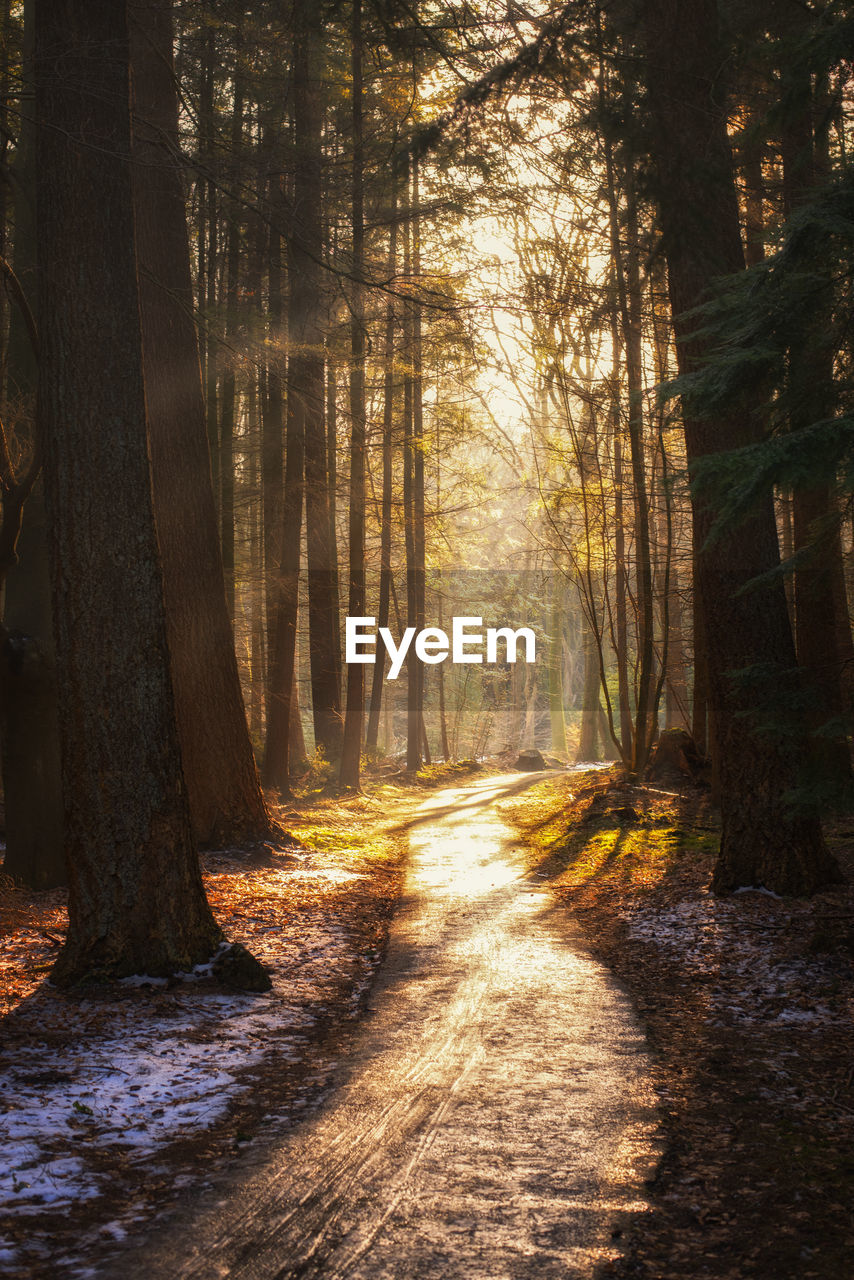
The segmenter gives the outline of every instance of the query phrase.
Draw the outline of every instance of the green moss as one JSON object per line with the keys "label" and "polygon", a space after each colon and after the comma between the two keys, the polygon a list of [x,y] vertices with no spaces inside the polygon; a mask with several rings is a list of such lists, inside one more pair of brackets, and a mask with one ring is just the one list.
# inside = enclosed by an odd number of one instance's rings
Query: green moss
{"label": "green moss", "polygon": [[585,786],[591,798],[598,783],[605,785],[601,775],[586,775],[580,779],[549,779],[535,786],[509,808],[509,816],[516,821],[529,848],[531,864],[562,886],[571,889],[594,881],[639,886],[652,885],[678,867],[682,859],[715,855],[719,838],[716,832],[681,824],[675,810],[657,810],[653,816],[636,820],[616,812],[591,813],[574,802]]}

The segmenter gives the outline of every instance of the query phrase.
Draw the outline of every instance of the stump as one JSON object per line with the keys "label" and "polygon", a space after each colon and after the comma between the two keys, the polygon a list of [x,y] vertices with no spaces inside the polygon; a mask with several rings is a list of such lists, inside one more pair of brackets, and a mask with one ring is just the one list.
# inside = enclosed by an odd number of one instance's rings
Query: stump
{"label": "stump", "polygon": [[710,762],[698,749],[694,740],[688,732],[680,728],[669,728],[662,732],[656,744],[644,774],[644,782],[678,786],[686,781],[705,784],[708,780]]}
{"label": "stump", "polygon": [[517,758],[515,766],[517,770],[524,771],[538,771],[546,769],[546,763],[541,753],[538,749],[533,748],[521,751]]}

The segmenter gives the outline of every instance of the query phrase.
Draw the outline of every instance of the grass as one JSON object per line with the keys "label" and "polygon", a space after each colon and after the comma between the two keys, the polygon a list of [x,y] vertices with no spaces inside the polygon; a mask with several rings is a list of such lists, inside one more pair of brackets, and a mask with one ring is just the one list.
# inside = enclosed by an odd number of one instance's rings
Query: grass
{"label": "grass", "polygon": [[718,835],[712,828],[687,825],[672,803],[652,792],[645,809],[638,809],[636,796],[632,806],[623,805],[619,797],[603,802],[612,775],[593,774],[547,779],[505,808],[519,828],[528,849],[531,868],[547,876],[555,888],[571,891],[594,885],[628,888],[652,887],[681,868],[686,857],[697,856],[711,861],[717,851]]}

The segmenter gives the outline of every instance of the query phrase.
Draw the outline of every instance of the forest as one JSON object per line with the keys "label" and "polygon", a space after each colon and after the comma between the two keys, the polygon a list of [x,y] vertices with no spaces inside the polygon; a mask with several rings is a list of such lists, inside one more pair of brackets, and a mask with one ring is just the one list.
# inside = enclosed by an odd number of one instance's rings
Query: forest
{"label": "forest", "polygon": [[[4,824],[0,940],[13,937],[23,897],[53,949],[39,972],[57,999],[140,979],[170,983],[208,965],[223,991],[263,994],[280,980],[267,945],[228,913],[255,893],[239,876],[278,874],[317,854],[317,823],[331,822],[336,849],[357,849],[390,813],[416,826],[415,794],[508,770],[551,771],[553,808],[540,822],[495,793],[548,871],[543,834],[612,815],[649,833],[671,822],[671,851],[701,829],[704,900],[725,932],[747,897],[807,920],[847,983],[854,687],[854,428],[852,422],[854,7],[844,0],[254,0],[4,0],[0,10],[0,733]],[[399,898],[405,863],[384,844],[383,901]],[[220,901],[209,868],[226,855],[231,897]],[[389,926],[382,907],[368,953],[380,965]]]}

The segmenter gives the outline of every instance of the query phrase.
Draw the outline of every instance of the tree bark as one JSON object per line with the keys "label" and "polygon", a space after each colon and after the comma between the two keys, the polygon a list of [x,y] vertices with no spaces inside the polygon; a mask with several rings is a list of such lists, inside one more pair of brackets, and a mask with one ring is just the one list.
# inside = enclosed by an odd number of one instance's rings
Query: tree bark
{"label": "tree bark", "polygon": [[581,730],[577,756],[577,762],[589,762],[598,758],[598,735],[600,715],[600,670],[598,648],[596,638],[585,615],[583,621],[584,645],[584,675]]}
{"label": "tree bark", "polygon": [[[410,187],[407,191],[407,202],[404,229],[404,276],[409,294],[404,305],[404,344],[407,366],[404,382],[403,481],[403,508],[407,595],[406,626],[417,628],[419,594],[418,585],[418,560],[416,540],[416,502],[414,418],[415,414],[415,316],[416,306],[411,297],[413,278],[414,203]],[[407,770],[417,770],[422,764],[421,704],[419,693],[421,672],[420,663],[411,645],[406,660],[407,682],[407,733],[406,764]]]}
{"label": "tree bark", "polygon": [[69,880],[69,929],[52,977],[63,984],[96,974],[167,973],[208,959],[222,936],[204,896],[182,770],[172,691],[162,584],[151,494],[131,180],[128,23],[127,5],[108,0],[41,0],[36,13],[36,74],[41,342],[39,398],[50,537]]}
{"label": "tree bark", "polygon": [[665,727],[681,727],[690,732],[691,722],[684,649],[682,597],[681,599],[678,571],[674,565],[671,569],[672,581],[669,593],[666,690],[665,703]]}
{"label": "tree bark", "polygon": [[[239,400],[237,392],[236,364],[238,355],[235,345],[239,329],[238,296],[241,265],[241,208],[238,198],[241,176],[240,154],[243,140],[244,93],[242,75],[238,65],[234,72],[229,176],[233,197],[227,210],[225,310],[226,314],[226,361],[219,400],[220,531],[224,580],[230,618],[235,617],[235,468],[234,445]],[[237,58],[239,64],[240,51],[238,46]]]}
{"label": "tree bark", "polygon": [[299,206],[303,242],[308,253],[303,270],[310,272],[315,298],[306,352],[305,439],[305,506],[308,583],[309,639],[314,739],[330,763],[339,764],[343,739],[338,568],[331,487],[333,481],[327,425],[323,327],[329,308],[323,305],[323,283],[320,265],[323,253],[322,188],[322,125],[323,107],[317,72],[313,73],[310,86],[311,110],[306,119],[305,147],[312,160],[306,167],[307,182],[304,199]]}
{"label": "tree bark", "polygon": [[[844,785],[851,777],[850,751],[842,723],[844,709],[838,643],[837,593],[834,589],[834,569],[842,555],[834,513],[835,497],[830,484],[794,487],[791,506],[793,551],[799,553],[794,573],[793,592],[796,649],[808,695],[808,723],[812,733],[812,755],[817,772],[826,780]],[[834,287],[817,272],[814,279],[817,292],[816,313],[804,341],[789,351],[790,427],[795,432],[834,414],[834,349],[829,337]],[[808,71],[789,71],[789,90],[801,106],[787,122],[783,135],[783,187],[786,212],[789,216],[810,194],[819,176],[812,118],[813,88]]]}
{"label": "tree bark", "polygon": [[[548,661],[549,709],[551,732],[551,749],[561,757],[565,756],[567,750],[562,678],[563,656],[563,613],[561,600],[563,579],[555,571],[552,575],[551,590],[552,594],[550,616]],[[597,669],[597,707],[598,705],[598,667]]]}
{"label": "tree bark", "polygon": [[[694,495],[693,501],[697,578],[709,666],[709,692],[721,784],[722,842],[712,884],[718,893],[757,883],[780,893],[809,893],[837,878],[838,868],[824,845],[817,815],[792,812],[784,797],[797,786],[806,745],[802,726],[794,723],[790,734],[758,739],[745,719],[755,710],[755,693],[733,678],[750,667],[772,686],[796,664],[782,585],[760,590],[742,589],[779,562],[772,493],[766,494],[746,523],[709,540],[716,512],[708,499]],[[690,313],[707,298],[716,279],[745,266],[721,86],[716,4],[711,0],[646,0],[644,8],[648,85],[659,201],[680,372],[691,373],[709,353],[709,341],[697,333],[697,321]],[[689,466],[701,457],[754,442],[763,429],[747,404],[709,419],[686,397],[683,412]]]}
{"label": "tree bark", "polygon": [[[352,208],[353,260],[352,265],[350,403],[351,426],[349,513],[349,585],[348,612],[351,617],[364,615],[366,596],[365,569],[365,475],[366,427],[365,374],[366,355],[364,285],[364,150],[363,127],[363,44],[361,0],[353,0],[352,21],[352,69],[353,155]],[[347,702],[340,779],[342,787],[358,790],[360,779],[360,762],[364,717],[364,665],[352,662],[347,668]]]}
{"label": "tree bark", "polygon": [[[20,511],[20,526],[2,590],[2,662],[0,666],[0,713],[2,717],[2,760],[6,831],[5,873],[35,888],[55,887],[66,882],[63,836],[63,817],[50,578],[42,481],[38,479]],[[32,107],[34,11],[32,0],[25,3],[20,95],[20,117],[13,169],[14,273],[32,309],[37,312],[35,185],[35,125]],[[4,365],[4,412],[23,422],[33,422],[37,376],[36,353],[26,318],[18,305],[10,309]],[[8,512],[4,500],[4,531]]]}
{"label": "tree bark", "polygon": [[264,527],[263,541],[267,635],[267,705],[269,714],[270,696],[269,682],[273,659],[279,579],[283,508],[285,440],[285,410],[284,389],[286,370],[286,333],[284,324],[282,282],[282,235],[284,227],[284,194],[282,188],[282,175],[278,171],[278,145],[272,139],[268,148],[271,158],[271,172],[269,180],[269,201],[271,213],[267,262],[268,310],[265,394],[262,407],[262,488]]}
{"label": "tree bark", "polygon": [[[393,295],[389,293],[386,305],[384,348],[383,422],[382,429],[382,486],[380,524],[380,572],[377,628],[387,627],[390,609],[391,573],[393,461],[392,441],[394,417],[394,374],[395,312]],[[386,658],[385,652],[377,655],[372,678],[370,709],[366,739],[367,751],[376,750],[378,736]],[[397,267],[397,215],[396,184],[393,184],[390,212],[388,274],[389,281],[394,279]],[[444,695],[440,668],[440,699]],[[446,743],[446,730],[442,741]]]}
{"label": "tree bark", "polygon": [[292,86],[294,171],[293,178],[293,221],[288,242],[288,366],[287,439],[280,557],[264,768],[264,782],[284,795],[290,794],[291,712],[294,686],[305,469],[305,439],[307,415],[318,412],[317,398],[323,394],[321,303],[318,272],[320,264],[315,237],[319,225],[320,165],[315,70],[317,15],[309,0],[297,0],[293,10]]}
{"label": "tree bark", "polygon": [[190,257],[178,143],[178,107],[172,66],[172,21],[170,0],[134,0],[131,10],[131,50],[134,92],[133,153],[134,205],[145,382],[154,507],[162,565],[170,659],[182,757],[194,833],[200,844],[217,847],[247,843],[270,834],[270,820],[265,808],[248,731],[223,578],[209,460],[198,344],[193,320]]}
{"label": "tree bark", "polygon": [[[423,317],[421,301],[416,296],[413,300],[413,338],[412,361],[413,395],[412,419],[413,481],[412,499],[415,615],[414,624],[418,633],[426,626],[426,526],[425,503],[425,447],[423,423],[423,344],[422,339]],[[416,289],[421,288],[421,233],[419,160],[414,156],[412,163],[412,267],[413,283]],[[414,660],[413,669],[416,680],[416,712],[426,764],[431,762],[424,717],[425,665],[419,660]]]}
{"label": "tree bark", "polygon": [[616,166],[610,145],[606,141],[605,152],[612,259],[621,332],[621,346],[625,354],[628,403],[628,428],[635,515],[635,543],[638,607],[638,661],[636,717],[632,740],[631,769],[638,774],[643,770],[653,738],[652,691],[654,655],[654,624],[650,530],[650,512],[644,443],[643,382],[640,282],[638,232],[633,178],[630,159],[621,175],[628,212],[628,250],[624,258],[620,224]]}
{"label": "tree bark", "polygon": [[201,308],[207,323],[207,335],[204,344],[204,367],[207,435],[210,455],[214,500],[218,513],[221,505],[221,470],[218,409],[218,345],[213,333],[213,324],[217,302],[217,270],[218,217],[216,171],[215,41],[214,28],[212,24],[207,29],[201,72],[199,111],[199,151],[203,169],[202,188],[199,199],[200,211],[200,248],[204,246],[204,261],[200,263],[199,295]]}

